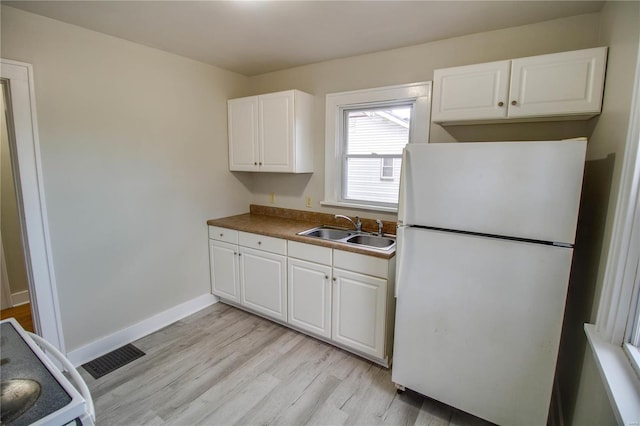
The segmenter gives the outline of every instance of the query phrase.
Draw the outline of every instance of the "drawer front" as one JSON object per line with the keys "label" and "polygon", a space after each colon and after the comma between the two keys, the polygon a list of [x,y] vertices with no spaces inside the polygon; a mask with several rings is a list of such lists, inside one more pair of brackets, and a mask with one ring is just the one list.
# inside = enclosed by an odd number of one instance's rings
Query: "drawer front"
{"label": "drawer front", "polygon": [[291,257],[330,266],[332,265],[332,249],[327,247],[318,246],[294,241],[288,241],[288,256]]}
{"label": "drawer front", "polygon": [[209,238],[233,244],[238,244],[238,231],[220,227],[214,226],[209,226]]}
{"label": "drawer front", "polygon": [[252,248],[269,252],[282,255],[287,255],[287,240],[256,234],[239,231],[239,244],[242,246]]}
{"label": "drawer front", "polygon": [[364,274],[372,276],[384,278],[386,279],[388,275],[388,260],[386,259],[350,252],[339,250],[334,250],[333,256],[334,258],[334,267],[350,271],[358,272]]}

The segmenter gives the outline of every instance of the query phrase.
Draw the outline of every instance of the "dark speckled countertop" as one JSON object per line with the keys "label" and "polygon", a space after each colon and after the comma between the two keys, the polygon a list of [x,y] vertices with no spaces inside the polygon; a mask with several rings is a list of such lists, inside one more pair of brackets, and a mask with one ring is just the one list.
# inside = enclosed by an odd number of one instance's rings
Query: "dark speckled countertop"
{"label": "dark speckled countertop", "polygon": [[[300,242],[322,246],[389,259],[395,256],[395,247],[390,250],[381,250],[316,238],[297,235],[297,233],[320,225],[344,227],[345,223],[338,223],[332,215],[294,210],[251,205],[251,212],[244,214],[208,220],[207,225],[216,226]],[[375,228],[375,221],[370,219],[363,219],[363,230],[373,232]],[[395,222],[384,222],[384,231],[388,234],[390,229],[395,229]]]}

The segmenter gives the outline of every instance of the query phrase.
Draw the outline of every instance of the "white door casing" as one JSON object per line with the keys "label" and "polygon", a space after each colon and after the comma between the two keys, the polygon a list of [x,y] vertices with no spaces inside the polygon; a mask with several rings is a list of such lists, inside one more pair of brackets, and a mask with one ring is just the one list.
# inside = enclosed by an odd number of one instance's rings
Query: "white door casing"
{"label": "white door casing", "polygon": [[10,98],[13,115],[13,122],[16,144],[15,148],[17,164],[18,201],[25,238],[25,254],[35,331],[63,353],[65,349],[51,248],[43,180],[37,124],[33,75],[33,67],[29,64],[0,58],[0,78],[9,80]]}

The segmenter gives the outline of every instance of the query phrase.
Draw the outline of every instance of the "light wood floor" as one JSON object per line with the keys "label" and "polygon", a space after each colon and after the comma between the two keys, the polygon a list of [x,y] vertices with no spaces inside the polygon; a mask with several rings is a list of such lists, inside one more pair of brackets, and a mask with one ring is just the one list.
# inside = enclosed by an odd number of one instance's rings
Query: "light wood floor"
{"label": "light wood floor", "polygon": [[4,319],[14,317],[19,324],[26,330],[29,331],[34,332],[34,328],[32,316],[31,311],[31,307],[29,303],[15,307],[2,310],[0,310],[0,319]]}
{"label": "light wood floor", "polygon": [[409,391],[398,395],[391,380],[390,371],[337,348],[235,308],[219,303],[135,342],[147,355],[97,380],[79,368],[92,393],[96,407],[98,425],[305,425],[489,425],[482,420]]}

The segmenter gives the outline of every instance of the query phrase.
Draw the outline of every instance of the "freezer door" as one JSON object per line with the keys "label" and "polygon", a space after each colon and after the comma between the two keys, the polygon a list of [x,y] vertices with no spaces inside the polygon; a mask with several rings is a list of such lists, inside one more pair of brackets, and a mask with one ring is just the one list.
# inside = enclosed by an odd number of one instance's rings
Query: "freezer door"
{"label": "freezer door", "polygon": [[399,271],[399,291],[397,300],[392,380],[396,383],[495,423],[509,425],[546,424],[558,350],[572,254],[572,249],[440,231],[406,228],[403,232],[402,259],[398,259]]}
{"label": "freezer door", "polygon": [[422,144],[411,144],[405,149],[399,211],[399,223],[406,225],[417,225],[529,239],[573,244],[580,198],[586,147],[586,139],[561,141]]}

